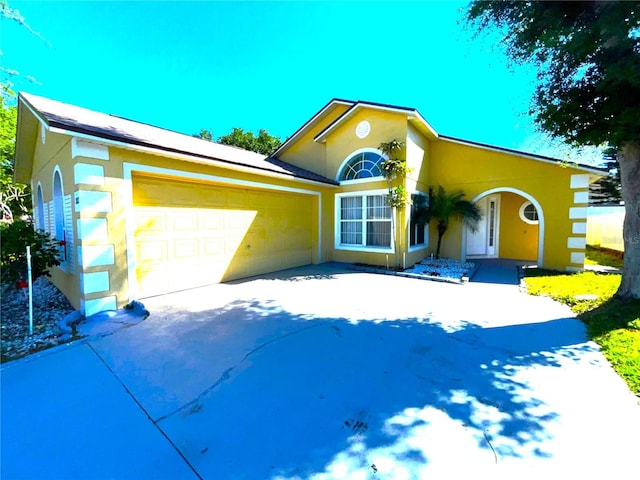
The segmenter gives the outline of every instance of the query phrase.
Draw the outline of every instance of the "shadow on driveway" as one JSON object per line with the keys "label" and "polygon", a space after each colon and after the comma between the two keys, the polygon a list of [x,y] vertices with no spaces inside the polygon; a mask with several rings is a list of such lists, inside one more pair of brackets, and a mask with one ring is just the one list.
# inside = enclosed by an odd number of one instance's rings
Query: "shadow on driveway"
{"label": "shadow on driveway", "polygon": [[[631,471],[640,434],[640,413],[635,400],[595,347],[585,339],[585,327],[563,306],[544,298],[527,296],[512,288],[446,284],[323,268],[309,268],[145,301],[152,314],[145,322],[89,343],[93,352],[130,394],[132,401],[201,478],[281,478],[454,478],[459,474],[494,478],[550,474],[569,467],[574,475]],[[81,443],[82,439],[60,432],[51,442]],[[46,445],[34,445],[34,453],[46,468]],[[29,443],[29,436],[15,430],[14,441]],[[79,411],[71,423],[91,416]],[[55,414],[56,404],[47,404],[45,408]],[[93,473],[89,455],[86,472]],[[624,441],[598,441],[614,437]]]}

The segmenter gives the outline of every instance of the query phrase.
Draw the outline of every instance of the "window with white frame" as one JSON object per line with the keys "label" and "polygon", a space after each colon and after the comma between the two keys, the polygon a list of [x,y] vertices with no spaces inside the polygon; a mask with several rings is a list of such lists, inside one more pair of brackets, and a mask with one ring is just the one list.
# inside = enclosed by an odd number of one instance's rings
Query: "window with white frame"
{"label": "window with white frame", "polygon": [[61,176],[59,171],[54,171],[53,188],[54,222],[55,227],[54,234],[60,246],[60,256],[59,260],[64,263],[67,259],[66,243],[65,234],[65,223],[63,191]]}
{"label": "window with white frame", "polygon": [[519,212],[520,217],[522,221],[529,224],[536,225],[539,223],[539,219],[537,209],[529,200],[521,205]]}
{"label": "window with white frame", "polygon": [[342,168],[339,177],[339,181],[348,181],[372,178],[381,177],[382,175],[382,171],[380,165],[384,160],[384,157],[375,151],[363,151],[357,153],[350,158],[348,160]]}
{"label": "window with white frame", "polygon": [[390,249],[391,245],[392,212],[386,194],[361,194],[357,195],[346,195],[338,197],[338,242],[339,246],[355,248]]}
{"label": "window with white frame", "polygon": [[410,247],[418,247],[428,245],[428,214],[429,198],[427,195],[420,193],[415,193],[411,195],[412,204],[411,205],[409,231],[409,243]]}
{"label": "window with white frame", "polygon": [[45,229],[45,211],[44,213],[45,208],[43,199],[42,188],[40,184],[38,184],[37,189],[36,199],[37,221],[36,226],[37,224],[37,229],[44,231]]}

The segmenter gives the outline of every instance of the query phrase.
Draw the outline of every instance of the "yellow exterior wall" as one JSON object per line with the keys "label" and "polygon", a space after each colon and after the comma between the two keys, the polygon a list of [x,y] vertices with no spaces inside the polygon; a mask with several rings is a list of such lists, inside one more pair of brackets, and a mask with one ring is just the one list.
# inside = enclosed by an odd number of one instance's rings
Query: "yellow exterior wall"
{"label": "yellow exterior wall", "polygon": [[[359,111],[333,131],[326,140],[327,177],[336,179],[344,162],[350,158],[355,151],[362,149],[377,149],[382,142],[387,142],[395,139],[405,142],[407,134],[407,124],[406,115],[397,113],[377,110],[365,109]],[[331,230],[332,234],[330,238],[324,237],[333,248],[332,259],[341,262],[353,262],[386,266],[388,260],[390,266],[402,263],[402,253],[406,251],[405,218],[404,211],[397,214],[394,225],[396,229],[396,253],[381,253],[369,251],[364,252],[335,248],[335,200],[331,205],[331,210],[325,210],[332,217]],[[343,185],[336,190],[334,194],[349,192],[364,192],[372,190],[383,190],[388,191],[388,183],[384,180]],[[362,139],[356,137],[356,126],[365,119],[371,126],[369,135]],[[406,154],[406,148],[397,154],[399,158],[404,158]]]}
{"label": "yellow exterior wall", "polygon": [[500,203],[499,256],[502,258],[522,260],[536,261],[538,253],[538,238],[539,226],[527,223],[522,220],[519,213],[520,207],[528,200],[518,195],[507,192],[500,193]]}
{"label": "yellow exterior wall", "polygon": [[[326,153],[327,165],[326,176],[332,179],[336,179],[339,167],[356,150],[367,148],[377,149],[382,142],[387,142],[394,139],[405,141],[407,134],[407,128],[406,115],[391,112],[363,109],[345,121],[329,135],[326,141]],[[356,126],[363,120],[369,121],[371,127],[369,135],[362,139],[356,137]],[[398,156],[405,157],[404,149]]]}
{"label": "yellow exterior wall", "polygon": [[[53,199],[53,178],[55,167],[59,168],[61,175],[63,191],[63,196],[72,195],[74,191],[73,168],[70,162],[71,154],[70,138],[66,136],[47,132],[44,136],[44,144],[40,135],[36,139],[32,171],[32,195],[33,205],[37,207],[37,187],[39,181],[42,188],[43,201],[46,208]],[[51,279],[54,283],[70,301],[74,308],[80,308],[80,284],[79,277],[75,275],[77,266],[71,265],[72,270],[67,272],[58,267],[52,267],[50,271]],[[73,211],[73,226],[74,238],[78,238],[75,224],[76,215]],[[55,238],[55,227],[49,232]],[[39,212],[40,216],[44,214]]]}
{"label": "yellow exterior wall", "polygon": [[332,175],[328,174],[325,152],[325,146],[312,140],[331,123],[346,111],[350,107],[346,105],[337,104],[323,116],[317,120],[317,123],[313,126],[293,144],[279,156],[280,159],[289,163],[316,173],[325,177],[334,178]]}
{"label": "yellow exterior wall", "polygon": [[[412,126],[408,125],[406,144],[406,154],[407,166],[409,169],[406,180],[406,188],[409,194],[417,192],[429,194],[429,165],[430,143],[428,139]],[[407,252],[404,261],[407,267],[412,265],[427,257],[430,246],[430,235],[426,234],[426,246],[409,251],[409,234],[411,205],[408,205],[404,211],[403,234],[406,243],[405,250]]]}
{"label": "yellow exterior wall", "polygon": [[[517,156],[506,153],[441,140],[432,143],[430,170],[430,175],[433,185],[440,185],[451,191],[461,189],[466,193],[466,198],[470,200],[492,189],[511,188],[527,193],[540,203],[544,217],[544,244],[543,267],[564,270],[569,266],[580,267],[578,263],[571,262],[571,249],[567,247],[568,238],[572,236],[572,223],[569,219],[570,208],[577,206],[574,202],[574,193],[587,189],[570,189],[571,175],[584,174],[581,170]],[[462,231],[459,223],[455,223],[449,229],[444,237],[441,255],[460,259],[462,248]],[[431,230],[432,245],[435,249],[436,234],[434,221]]]}

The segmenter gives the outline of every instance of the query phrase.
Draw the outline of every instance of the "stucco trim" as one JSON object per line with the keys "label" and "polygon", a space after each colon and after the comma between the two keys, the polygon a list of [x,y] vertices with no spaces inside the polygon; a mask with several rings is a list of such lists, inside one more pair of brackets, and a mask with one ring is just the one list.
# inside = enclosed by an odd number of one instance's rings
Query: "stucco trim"
{"label": "stucco trim", "polygon": [[76,137],[73,137],[71,143],[71,158],[82,157],[100,160],[109,161],[110,157],[108,148],[106,145],[98,144],[92,142],[84,141]]}
{"label": "stucco trim", "polygon": [[587,232],[587,223],[585,222],[573,222],[572,227],[572,233],[575,234],[586,234]]}
{"label": "stucco trim", "polygon": [[584,250],[586,247],[586,239],[584,236],[580,237],[574,237],[572,236],[567,238],[567,248],[570,249],[575,249]]}
{"label": "stucco trim", "polygon": [[[540,204],[533,196],[521,190],[511,187],[498,187],[482,192],[472,199],[473,203],[486,196],[497,193],[506,192],[513,193],[523,197],[532,203],[535,207],[538,213],[539,220],[538,229],[538,245],[537,266],[542,269],[544,257],[544,242],[545,224],[544,213]],[[462,228],[461,260],[466,261],[466,246],[467,228]]]}
{"label": "stucco trim", "polygon": [[110,288],[109,271],[98,271],[100,272],[82,273],[81,276],[81,290],[83,295],[101,292],[108,292]]}
{"label": "stucco trim", "polygon": [[127,187],[123,189],[126,195],[124,199],[125,211],[125,227],[128,283],[129,293],[129,301],[137,299],[138,292],[137,287],[136,269],[135,220],[133,208],[133,189],[132,178],[133,172],[149,173],[193,180],[198,180],[254,188],[315,196],[318,202],[318,244],[317,253],[318,263],[322,263],[322,193],[317,191],[289,187],[205,174],[132,163],[123,162],[123,179],[127,182]]}
{"label": "stucco trim", "polygon": [[74,175],[75,185],[84,184],[97,185],[101,186],[105,184],[104,167],[101,165],[82,163],[74,163]]}
{"label": "stucco trim", "polygon": [[589,188],[589,176],[585,174],[575,174],[570,176],[570,188],[574,189],[585,188]]}
{"label": "stucco trim", "polygon": [[587,204],[589,201],[589,194],[588,190],[584,190],[586,191],[580,191],[574,192],[574,204]]}
{"label": "stucco trim", "polygon": [[570,207],[569,210],[569,219],[586,219],[588,215],[588,208],[586,207]]}
{"label": "stucco trim", "polygon": [[117,307],[116,296],[108,296],[89,300],[81,300],[81,312],[87,317],[100,312],[105,311],[112,310],[116,310]]}
{"label": "stucco trim", "polygon": [[585,253],[583,252],[571,252],[570,257],[570,263],[584,265],[585,257]]}

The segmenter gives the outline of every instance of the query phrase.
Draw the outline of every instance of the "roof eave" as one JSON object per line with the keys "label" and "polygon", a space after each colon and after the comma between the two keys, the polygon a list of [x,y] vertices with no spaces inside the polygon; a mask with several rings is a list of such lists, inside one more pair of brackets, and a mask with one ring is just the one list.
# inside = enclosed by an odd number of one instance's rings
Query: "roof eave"
{"label": "roof eave", "polygon": [[237,162],[207,156],[170,148],[153,145],[140,141],[123,141],[114,136],[102,135],[87,129],[83,129],[57,122],[51,122],[47,129],[52,132],[82,138],[86,140],[93,141],[116,147],[153,154],[169,155],[180,160],[211,166],[218,166],[222,168],[285,179],[326,186],[336,186],[329,178],[326,182],[297,175],[278,171],[271,169],[248,165]]}
{"label": "roof eave", "polygon": [[609,173],[605,169],[577,163],[573,162],[569,162],[562,160],[512,149],[466,140],[448,136],[440,135],[439,138],[444,141],[480,148],[492,151],[514,155],[551,164],[565,166],[586,172],[599,177],[607,175]]}
{"label": "roof eave", "polygon": [[33,164],[33,159],[37,141],[39,127],[41,123],[46,129],[46,121],[38,115],[35,110],[20,93],[18,96],[18,108],[15,151],[14,160],[14,171],[13,180],[17,183],[26,184],[30,183]]}

